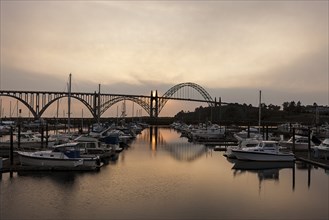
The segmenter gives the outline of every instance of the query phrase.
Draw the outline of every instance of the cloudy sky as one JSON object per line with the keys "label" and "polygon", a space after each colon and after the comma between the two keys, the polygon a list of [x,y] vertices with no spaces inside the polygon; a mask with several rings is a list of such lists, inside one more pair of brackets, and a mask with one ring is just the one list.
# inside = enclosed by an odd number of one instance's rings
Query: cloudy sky
{"label": "cloudy sky", "polygon": [[[258,91],[262,90],[262,101],[268,104],[282,105],[285,101],[301,101],[303,105],[312,104],[328,105],[329,99],[328,84],[328,26],[328,1],[165,1],[9,1],[1,0],[1,67],[0,90],[41,90],[64,91],[70,72],[73,77],[73,91],[94,92],[101,83],[102,93],[111,93],[149,95],[151,90],[157,89],[160,96],[177,83],[190,82],[198,84],[207,90],[212,97],[221,97],[222,101],[243,103],[258,105]],[[166,115],[174,114],[181,109],[176,108],[170,113],[168,106]]]}

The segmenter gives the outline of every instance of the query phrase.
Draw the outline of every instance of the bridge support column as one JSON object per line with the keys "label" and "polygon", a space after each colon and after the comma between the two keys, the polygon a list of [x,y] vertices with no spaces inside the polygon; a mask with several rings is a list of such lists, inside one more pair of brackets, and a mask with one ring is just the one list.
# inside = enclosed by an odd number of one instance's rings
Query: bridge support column
{"label": "bridge support column", "polygon": [[153,118],[157,118],[158,116],[159,106],[159,102],[157,90],[153,91],[151,91],[150,109],[150,117]]}
{"label": "bridge support column", "polygon": [[98,119],[98,104],[97,106],[99,97],[98,95],[95,90],[94,94],[93,103],[93,113],[94,119]]}
{"label": "bridge support column", "polygon": [[100,94],[101,84],[99,84],[99,89],[97,97],[98,101],[97,99],[97,121],[99,125],[100,122],[100,115],[101,101]]}

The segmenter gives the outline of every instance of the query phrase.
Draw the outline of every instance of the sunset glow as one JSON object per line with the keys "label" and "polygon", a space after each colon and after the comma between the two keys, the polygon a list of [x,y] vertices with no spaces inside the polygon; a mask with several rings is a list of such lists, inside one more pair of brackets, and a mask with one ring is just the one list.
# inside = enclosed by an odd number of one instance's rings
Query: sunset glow
{"label": "sunset glow", "polygon": [[[101,82],[103,92],[128,94],[149,95],[151,90],[158,90],[160,96],[173,86],[183,82],[193,82],[202,86],[214,97],[221,97],[225,102],[257,103],[257,91],[261,89],[264,93],[264,102],[280,105],[285,101],[299,100],[304,104],[316,103],[328,106],[328,1],[236,1],[74,1],[1,1],[1,76],[0,89],[5,90],[44,90],[61,91],[65,86],[68,74],[72,73],[74,82],[73,89],[85,92],[93,92]],[[44,84],[33,78],[38,76],[42,77]],[[26,84],[25,78],[31,79]],[[169,115],[179,110],[175,109]]]}

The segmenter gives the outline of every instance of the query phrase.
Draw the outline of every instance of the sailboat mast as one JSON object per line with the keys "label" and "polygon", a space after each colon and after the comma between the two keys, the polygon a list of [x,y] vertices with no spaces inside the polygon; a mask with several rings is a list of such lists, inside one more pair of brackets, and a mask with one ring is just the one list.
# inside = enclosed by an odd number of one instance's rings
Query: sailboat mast
{"label": "sailboat mast", "polygon": [[99,84],[98,93],[98,105],[97,112],[98,110],[97,114],[97,116],[98,126],[100,123],[100,96],[101,84]]}
{"label": "sailboat mast", "polygon": [[71,106],[71,72],[69,75],[68,93],[68,133],[70,133],[70,122]]}
{"label": "sailboat mast", "polygon": [[259,120],[258,125],[259,129],[259,133],[260,135],[261,123],[261,89],[259,92]]}

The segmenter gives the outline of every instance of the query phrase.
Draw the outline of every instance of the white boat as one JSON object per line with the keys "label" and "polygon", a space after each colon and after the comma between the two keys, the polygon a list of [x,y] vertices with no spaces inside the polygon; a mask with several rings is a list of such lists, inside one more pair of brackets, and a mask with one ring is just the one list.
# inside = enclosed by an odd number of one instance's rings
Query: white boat
{"label": "white boat", "polygon": [[233,149],[232,151],[236,157],[237,159],[241,160],[262,161],[294,161],[295,157],[293,153],[289,152],[284,152],[280,151],[280,147],[277,141],[262,141],[255,147],[250,147],[239,149]]}
{"label": "white boat", "polygon": [[253,127],[250,127],[248,133],[248,129],[243,130],[239,132],[234,133],[233,135],[238,141],[243,139],[252,138],[253,138],[260,135],[258,129]]}
{"label": "white boat", "polygon": [[191,135],[191,139],[194,140],[200,141],[203,140],[215,140],[220,139],[225,137],[225,127],[222,127],[216,124],[214,124],[196,129],[191,130],[190,135]]}
{"label": "white boat", "polygon": [[[306,151],[308,150],[309,140],[308,142],[308,137],[306,136],[295,135],[295,150],[298,151]],[[293,138],[292,136],[289,140],[285,141],[280,141],[280,145],[283,147],[285,147],[290,150],[294,149],[293,148]],[[314,143],[311,139],[310,141],[311,147],[316,145]]]}
{"label": "white boat", "polygon": [[[13,144],[15,148],[17,148],[19,142],[20,147],[23,149],[40,149],[43,142],[43,147],[49,147],[53,146],[55,144],[55,140],[51,138],[48,138],[48,145],[46,146],[46,141],[47,143],[46,137],[42,137],[44,138],[42,140],[41,134],[36,132],[32,132],[31,130],[27,130],[29,131],[22,132],[21,131],[19,135],[16,131],[14,134],[14,137]],[[0,142],[0,147],[10,147],[10,140],[7,140],[3,142]]]}
{"label": "white boat", "polygon": [[129,134],[124,133],[123,131],[116,129],[111,129],[101,134],[103,135],[100,136],[100,140],[106,143],[111,144],[116,144],[116,145],[120,143],[124,143],[126,144],[133,139],[133,136]]}
{"label": "white boat", "polygon": [[329,138],[327,138],[323,140],[320,145],[316,146],[314,146],[313,145],[312,150],[314,154],[314,157],[319,158],[329,159]]}
{"label": "white boat", "polygon": [[262,142],[262,137],[260,136],[256,136],[253,138],[248,138],[239,140],[238,145],[236,146],[228,146],[226,149],[225,153],[223,155],[229,158],[235,159],[236,157],[232,151],[233,150],[241,149],[243,148],[250,147],[254,147],[258,145],[261,140]]}
{"label": "white boat", "polygon": [[79,137],[75,138],[73,142],[75,142],[78,148],[79,146],[81,153],[88,155],[95,155],[100,156],[101,159],[113,157],[115,153],[118,149],[119,148],[119,144],[109,144],[101,142],[99,140],[88,135],[80,135]]}
{"label": "white boat", "polygon": [[98,156],[86,157],[81,156],[80,150],[76,145],[76,143],[68,143],[56,146],[53,150],[30,152],[17,151],[21,165],[33,166],[52,169],[53,170],[94,170],[100,167],[100,159]]}

